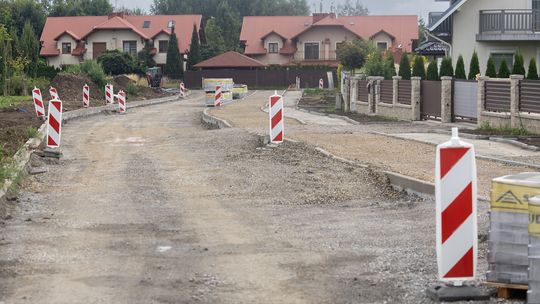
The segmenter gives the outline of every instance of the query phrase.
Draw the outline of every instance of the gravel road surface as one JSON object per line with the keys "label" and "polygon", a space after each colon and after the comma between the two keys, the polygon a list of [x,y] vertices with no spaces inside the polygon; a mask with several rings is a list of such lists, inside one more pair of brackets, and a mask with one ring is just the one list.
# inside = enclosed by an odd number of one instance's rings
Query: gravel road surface
{"label": "gravel road surface", "polygon": [[[200,125],[203,100],[199,99],[131,110],[125,116],[105,115],[71,122],[65,126],[63,136],[63,158],[59,161],[33,159],[32,165],[49,167],[48,173],[31,177],[25,183],[18,200],[10,203],[12,215],[0,221],[0,303],[333,303],[431,303],[424,295],[425,288],[436,281],[436,269],[434,239],[434,203],[396,193],[388,189],[385,180],[371,170],[345,164],[323,156],[304,144],[287,143],[278,147],[260,146],[258,138],[241,129],[207,130]],[[480,242],[479,274],[485,273],[486,242]],[[485,236],[487,220],[486,208],[481,206],[480,231]]]}

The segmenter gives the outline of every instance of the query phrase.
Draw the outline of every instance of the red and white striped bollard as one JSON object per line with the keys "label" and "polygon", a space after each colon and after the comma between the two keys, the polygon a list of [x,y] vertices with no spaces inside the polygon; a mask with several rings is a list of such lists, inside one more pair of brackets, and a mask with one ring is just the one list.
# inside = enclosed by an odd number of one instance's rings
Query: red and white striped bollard
{"label": "red and white striped bollard", "polygon": [[39,88],[35,87],[32,91],[33,99],[34,104],[37,117],[40,118],[44,118],[45,116],[45,112],[43,100],[41,92]]}
{"label": "red and white striped bollard", "polygon": [[180,97],[183,98],[186,96],[186,90],[184,82],[181,82],[180,85]]}
{"label": "red and white striped bollard", "polygon": [[217,86],[215,87],[215,91],[214,106],[217,107],[218,107],[222,105],[222,90],[221,86]]}
{"label": "red and white striped bollard", "polygon": [[112,84],[108,84],[105,86],[105,90],[106,104],[110,104],[114,103],[114,98],[113,93],[114,95],[114,89]]}
{"label": "red and white striped bollard", "polygon": [[49,102],[48,120],[47,131],[47,147],[52,148],[56,148],[60,147],[61,139],[62,112],[62,101],[54,99]]}
{"label": "red and white striped bollard", "polygon": [[324,89],[324,80],[321,78],[319,81],[319,89]]}
{"label": "red and white striped bollard", "polygon": [[90,106],[90,89],[88,85],[86,83],[83,87],[83,95],[82,93],[83,101],[83,107],[86,108]]}
{"label": "red and white striped bollard", "polygon": [[269,106],[270,133],[270,143],[282,143],[284,139],[284,120],[283,109],[284,105],[282,96],[278,95],[277,92],[272,96],[270,97]]}
{"label": "red and white striped bollard", "polygon": [[126,96],[125,92],[121,90],[118,94],[117,96],[118,102],[118,110],[120,114],[125,114],[126,110]]}
{"label": "red and white striped bollard", "polygon": [[458,136],[458,128],[452,128],[452,139],[448,142],[442,144],[437,147],[435,188],[436,192],[436,242],[439,279],[444,282],[453,282],[455,286],[461,286],[464,280],[474,280],[476,275],[477,253],[477,184],[475,153],[473,145],[460,140]]}
{"label": "red and white striped bollard", "polygon": [[51,86],[49,90],[50,95],[52,100],[60,100],[59,93],[58,95],[57,89]]}

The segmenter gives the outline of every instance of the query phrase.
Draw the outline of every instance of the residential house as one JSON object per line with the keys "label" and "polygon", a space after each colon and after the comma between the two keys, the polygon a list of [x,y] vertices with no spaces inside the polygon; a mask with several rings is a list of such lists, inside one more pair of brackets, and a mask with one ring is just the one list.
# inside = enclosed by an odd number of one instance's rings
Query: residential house
{"label": "residential house", "polygon": [[240,38],[241,42],[245,47],[245,54],[268,65],[290,65],[298,63],[337,66],[338,62],[336,51],[340,44],[352,41],[359,38],[372,40],[381,50],[396,52],[410,52],[414,49],[418,36],[418,16],[337,16],[330,13],[316,13],[311,16],[252,16],[244,17]]}
{"label": "residential house", "polygon": [[231,51],[221,54],[198,63],[194,65],[194,68],[204,70],[229,69],[242,70],[263,69],[267,67],[267,65],[254,59],[247,56],[234,51]]}
{"label": "residential house", "polygon": [[171,15],[133,16],[126,13],[113,13],[108,16],[48,17],[40,39],[41,47],[40,55],[46,58],[49,65],[57,67],[68,65],[78,64],[87,59],[96,59],[104,50],[119,50],[136,56],[139,51],[143,50],[146,42],[150,42],[153,47],[152,53],[157,64],[163,66],[166,62],[166,54],[171,33],[174,27],[178,40],[178,45],[181,53],[185,54],[189,51],[194,24],[197,28],[201,39],[204,35],[201,26],[202,15]]}
{"label": "residential house", "polygon": [[531,58],[540,59],[540,0],[447,0],[451,6],[444,12],[430,13],[428,29],[431,35],[448,46],[455,65],[459,55],[463,55],[467,68],[472,55],[475,49],[479,56],[481,72],[485,73],[488,59],[491,54],[498,68],[504,58],[512,69],[514,54],[519,51],[523,54],[526,69]]}

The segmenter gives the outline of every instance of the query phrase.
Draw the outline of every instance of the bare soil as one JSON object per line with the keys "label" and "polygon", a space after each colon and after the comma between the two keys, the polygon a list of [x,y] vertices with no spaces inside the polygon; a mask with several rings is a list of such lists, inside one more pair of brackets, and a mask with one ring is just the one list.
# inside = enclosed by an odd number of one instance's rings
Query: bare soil
{"label": "bare soil", "polygon": [[13,155],[26,141],[28,139],[26,130],[31,127],[35,127],[36,128],[40,126],[41,122],[36,116],[33,105],[29,102],[20,104],[16,107],[0,109],[0,160],[4,157]]}

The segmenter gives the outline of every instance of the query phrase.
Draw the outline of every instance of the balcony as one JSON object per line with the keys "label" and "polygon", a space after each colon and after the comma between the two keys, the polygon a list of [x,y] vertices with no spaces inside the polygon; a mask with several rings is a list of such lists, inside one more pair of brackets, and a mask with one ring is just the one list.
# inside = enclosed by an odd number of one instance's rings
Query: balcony
{"label": "balcony", "polygon": [[479,33],[476,38],[477,41],[540,41],[540,10],[482,10],[480,13],[480,24]]}
{"label": "balcony", "polygon": [[[452,34],[452,16],[450,16],[445,20],[434,30],[431,33],[438,36],[451,36]],[[444,12],[429,12],[428,28],[430,28],[444,16]]]}

